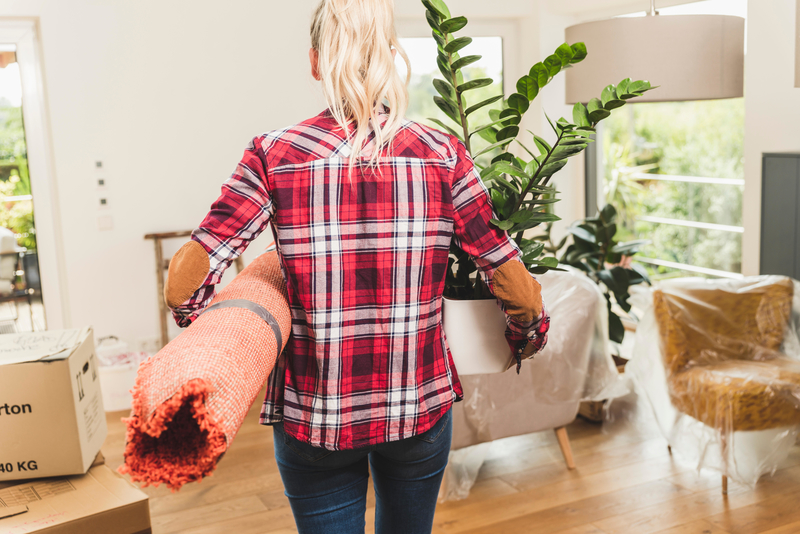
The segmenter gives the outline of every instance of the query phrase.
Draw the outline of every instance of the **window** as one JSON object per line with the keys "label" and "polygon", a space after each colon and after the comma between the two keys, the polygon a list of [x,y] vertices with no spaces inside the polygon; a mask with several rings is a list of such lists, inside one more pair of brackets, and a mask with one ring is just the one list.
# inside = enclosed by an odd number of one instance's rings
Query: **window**
{"label": "window", "polygon": [[[410,100],[407,118],[420,122],[441,130],[443,128],[428,119],[437,119],[461,133],[456,126],[435,104],[433,99],[438,94],[432,83],[434,78],[443,78],[436,64],[437,45],[432,37],[400,38],[401,45],[406,51],[411,65],[412,75],[409,91]],[[482,55],[482,60],[463,70],[466,81],[481,78],[490,78],[495,81],[492,85],[468,92],[467,106],[481,102],[493,96],[503,94],[503,38],[496,37],[475,37],[472,43],[467,47],[462,55]],[[489,110],[496,106],[489,106],[470,115],[469,119],[471,128],[490,123]],[[490,144],[476,135],[473,139],[473,151],[475,154]],[[406,77],[406,69],[402,59],[398,58],[398,67],[402,76]],[[491,160],[492,155],[487,155],[483,157]]]}
{"label": "window", "polygon": [[[637,257],[656,278],[686,275],[741,278],[742,248],[742,201],[744,182],[744,98],[712,101],[632,104],[618,111],[600,125],[597,147],[600,203],[613,203],[621,214],[619,240],[646,239],[652,241]],[[686,6],[661,10],[662,14],[695,13],[720,13],[746,16],[746,0],[724,1],[710,0]]]}

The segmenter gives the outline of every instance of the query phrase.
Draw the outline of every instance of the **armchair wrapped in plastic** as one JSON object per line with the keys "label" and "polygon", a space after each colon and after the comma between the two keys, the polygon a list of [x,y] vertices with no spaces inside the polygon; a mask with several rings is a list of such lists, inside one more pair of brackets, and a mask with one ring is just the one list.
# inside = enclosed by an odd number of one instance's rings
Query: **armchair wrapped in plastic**
{"label": "armchair wrapped in plastic", "polygon": [[548,344],[542,352],[524,363],[518,376],[513,370],[503,373],[461,377],[465,400],[453,406],[454,429],[451,455],[441,494],[443,501],[467,497],[493,440],[547,430],[560,429],[559,440],[562,447],[569,447],[565,426],[574,420],[581,401],[610,399],[628,394],[628,388],[618,373],[610,353],[608,341],[608,312],[605,298],[595,283],[578,270],[552,271],[537,277],[542,285],[543,299],[551,316]]}
{"label": "armchair wrapped in plastic", "polygon": [[781,276],[762,276],[736,280],[709,280],[694,278],[665,281],[653,290],[639,291],[632,302],[645,312],[637,330],[633,359],[626,367],[651,404],[658,424],[673,449],[697,462],[697,466],[718,469],[723,475],[723,490],[728,478],[753,487],[761,475],[775,470],[795,442],[800,421],[800,343],[797,338],[800,321],[800,302],[797,282]]}

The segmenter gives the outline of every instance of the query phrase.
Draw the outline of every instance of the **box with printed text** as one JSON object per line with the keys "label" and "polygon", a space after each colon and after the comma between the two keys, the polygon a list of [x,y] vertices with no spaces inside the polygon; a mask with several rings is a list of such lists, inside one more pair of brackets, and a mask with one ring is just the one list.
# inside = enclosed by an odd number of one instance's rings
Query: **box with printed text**
{"label": "box with printed text", "polygon": [[105,439],[107,432],[92,329],[88,328],[0,335],[0,481],[26,479],[86,473]]}

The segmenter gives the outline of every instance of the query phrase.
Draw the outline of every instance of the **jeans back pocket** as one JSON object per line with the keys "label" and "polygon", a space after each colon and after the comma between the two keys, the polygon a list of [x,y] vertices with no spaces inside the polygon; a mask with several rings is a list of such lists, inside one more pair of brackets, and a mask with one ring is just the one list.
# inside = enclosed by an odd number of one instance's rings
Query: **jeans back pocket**
{"label": "jeans back pocket", "polygon": [[448,426],[451,416],[452,408],[447,410],[433,426],[426,431],[413,437],[416,439],[430,443],[435,443],[444,432]]}

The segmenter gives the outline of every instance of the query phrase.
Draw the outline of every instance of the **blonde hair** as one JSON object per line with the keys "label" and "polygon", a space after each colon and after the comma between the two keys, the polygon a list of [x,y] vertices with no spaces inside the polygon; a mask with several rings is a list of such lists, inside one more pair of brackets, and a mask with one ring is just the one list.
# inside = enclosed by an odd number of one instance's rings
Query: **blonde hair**
{"label": "blonde hair", "polygon": [[[375,147],[368,163],[375,166],[382,152],[391,145],[401,126],[408,107],[408,85],[411,75],[408,57],[400,45],[394,26],[394,11],[393,0],[322,0],[314,15],[311,30],[312,46],[319,56],[319,70],[324,94],[333,117],[346,133],[353,149],[350,160],[351,169],[361,154],[370,130],[370,120],[375,133]],[[402,80],[396,68],[392,48],[396,49],[408,68],[406,80]],[[387,120],[381,125],[378,111],[385,100],[389,108]],[[348,126],[355,123],[355,132],[350,136]]]}

